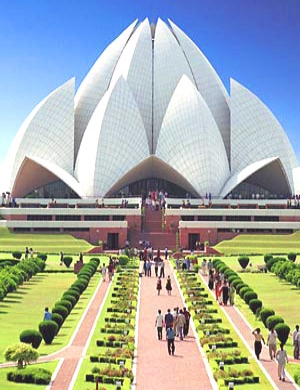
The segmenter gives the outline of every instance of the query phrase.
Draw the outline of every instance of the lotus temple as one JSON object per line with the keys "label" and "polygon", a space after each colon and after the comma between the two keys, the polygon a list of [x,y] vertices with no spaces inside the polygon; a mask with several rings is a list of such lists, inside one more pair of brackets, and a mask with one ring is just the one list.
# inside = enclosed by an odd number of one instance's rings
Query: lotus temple
{"label": "lotus temple", "polygon": [[[287,198],[300,192],[300,173],[295,153],[283,128],[268,107],[252,92],[235,80],[231,78],[228,92],[216,71],[202,52],[185,33],[170,20],[166,23],[160,19],[153,25],[146,19],[141,22],[135,21],[120,34],[103,52],[89,71],[76,91],[74,77],[52,92],[33,109],[15,136],[0,171],[0,192],[9,193],[19,207],[1,209],[2,216],[11,230],[67,231],[97,243],[100,238],[114,246],[122,245],[129,236],[133,242],[136,232],[147,232],[141,213],[142,196],[154,189],[162,189],[169,194],[164,221],[160,220],[147,228],[153,233],[171,234],[178,229],[183,246],[191,246],[198,236],[215,244],[222,238],[244,232],[291,232],[300,228],[299,222],[291,207],[287,210]],[[127,209],[118,208],[120,195],[130,198]],[[105,204],[100,216],[94,201],[103,198]],[[189,210],[181,207],[182,197],[191,198]],[[206,207],[207,193],[213,201]],[[109,238],[106,234],[118,234]]]}

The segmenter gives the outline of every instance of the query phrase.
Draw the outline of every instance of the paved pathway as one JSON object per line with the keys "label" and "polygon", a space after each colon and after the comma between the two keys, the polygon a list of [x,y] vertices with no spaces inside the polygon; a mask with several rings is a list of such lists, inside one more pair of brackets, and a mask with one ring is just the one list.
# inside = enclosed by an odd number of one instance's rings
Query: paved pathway
{"label": "paved pathway", "polygon": [[201,355],[191,328],[190,327],[189,337],[183,341],[176,339],[175,344],[175,356],[168,356],[165,332],[163,329],[163,341],[157,340],[157,335],[155,325],[155,320],[158,309],[161,309],[164,315],[169,307],[173,312],[173,308],[178,306],[182,308],[184,304],[181,298],[168,262],[166,262],[166,277],[170,273],[172,281],[172,295],[168,296],[165,287],[166,278],[161,280],[163,288],[160,296],[157,296],[155,276],[149,277],[142,276],[140,294],[140,308],[138,324],[137,372],[136,381],[136,390],[151,390],[160,388],[176,390],[208,390],[213,388],[211,384],[202,359]]}
{"label": "paved pathway", "polygon": [[[250,325],[245,319],[240,312],[235,306],[221,306],[222,310],[224,311],[228,318],[237,329],[239,334],[241,335],[244,340],[247,347],[251,352],[253,357],[256,358],[254,352],[254,338],[252,334],[253,330]],[[276,389],[300,389],[286,372],[286,381],[284,382],[280,381],[278,377],[277,364],[274,360],[271,361],[269,356],[268,347],[265,346],[262,351],[259,362],[265,370],[270,377],[273,382],[273,387]],[[204,283],[208,282],[207,281],[207,276],[205,279],[201,276]],[[296,362],[294,359],[290,358],[290,361]]]}

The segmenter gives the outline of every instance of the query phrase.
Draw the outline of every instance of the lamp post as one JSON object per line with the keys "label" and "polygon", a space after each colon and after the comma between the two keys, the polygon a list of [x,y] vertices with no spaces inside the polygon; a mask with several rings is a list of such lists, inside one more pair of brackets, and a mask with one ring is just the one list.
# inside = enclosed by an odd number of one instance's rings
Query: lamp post
{"label": "lamp post", "polygon": [[210,230],[208,230],[208,246],[210,246]]}

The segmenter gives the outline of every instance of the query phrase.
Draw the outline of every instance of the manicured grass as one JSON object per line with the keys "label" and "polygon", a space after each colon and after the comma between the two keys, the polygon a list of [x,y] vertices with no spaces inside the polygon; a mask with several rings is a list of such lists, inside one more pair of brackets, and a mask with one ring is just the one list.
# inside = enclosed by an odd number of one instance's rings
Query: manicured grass
{"label": "manicured grass", "polygon": [[13,233],[6,228],[0,227],[0,251],[10,251],[19,250],[24,252],[26,247],[30,247],[37,252],[43,252],[58,253],[61,251],[65,253],[73,253],[86,252],[94,247],[84,240],[74,238],[73,236],[66,234],[47,234]]}
{"label": "manicured grass", "polygon": [[[19,287],[16,292],[9,294],[4,300],[0,302],[0,324],[1,334],[6,337],[0,337],[0,363],[4,362],[3,352],[7,346],[19,342],[19,334],[26,329],[38,329],[38,325],[43,319],[44,309],[47,305],[50,309],[60,297],[65,290],[75,281],[76,276],[73,274],[46,274],[42,273],[35,276],[28,282]],[[44,350],[43,342],[39,349],[39,353]]]}
{"label": "manicured grass", "polygon": [[[44,308],[47,306],[51,309],[54,304],[59,300],[63,292],[75,281],[76,277],[73,273],[55,273],[51,274],[43,273],[33,277],[30,281],[19,287],[17,291],[8,295],[0,304],[0,324],[1,334],[6,336],[0,338],[0,363],[4,362],[3,352],[7,346],[19,342],[19,334],[26,329],[38,329],[38,325],[43,319]],[[45,355],[57,351],[66,345],[70,339],[84,310],[96,287],[100,279],[100,275],[97,272],[92,278],[88,287],[81,296],[80,299],[66,320],[63,326],[51,345],[45,345],[43,341],[38,351],[41,355]]]}
{"label": "manicured grass", "polygon": [[[8,372],[17,369],[13,367],[9,367],[11,368],[1,368],[0,371],[0,379],[1,389],[6,390],[43,390],[47,387],[45,385],[27,384],[23,384],[7,381],[6,377],[7,373]],[[31,367],[35,367],[47,369],[53,373],[58,363],[58,360],[50,362],[39,364],[32,364]]]}
{"label": "manicured grass", "polygon": [[243,254],[250,253],[260,254],[258,253],[264,254],[268,253],[279,254],[291,252],[300,252],[300,231],[292,234],[286,235],[266,235],[262,234],[256,235],[242,234],[230,240],[225,240],[215,246],[215,248],[222,253],[227,254]]}

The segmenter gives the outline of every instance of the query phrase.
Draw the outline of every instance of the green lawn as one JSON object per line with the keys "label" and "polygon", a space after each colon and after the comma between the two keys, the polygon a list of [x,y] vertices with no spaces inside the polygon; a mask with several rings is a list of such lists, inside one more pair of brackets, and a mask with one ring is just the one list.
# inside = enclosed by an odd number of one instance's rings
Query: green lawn
{"label": "green lawn", "polygon": [[225,254],[243,254],[250,253],[259,254],[259,253],[263,254],[270,253],[275,254],[279,254],[291,252],[300,252],[300,231],[296,231],[298,232],[292,234],[286,235],[278,235],[280,234],[272,235],[265,235],[261,234],[257,235],[242,234],[230,240],[225,240],[216,245],[215,249]]}
{"label": "green lawn", "polygon": [[[43,390],[47,387],[45,385],[27,384],[23,384],[12,382],[10,382],[6,380],[6,376],[7,372],[17,369],[15,368],[12,367],[8,368],[1,368],[0,371],[0,378],[1,390]],[[58,363],[58,360],[55,361],[46,363],[31,365],[39,368],[43,368],[48,370],[53,373]],[[5,387],[1,387],[5,385]]]}
{"label": "green lawn", "polygon": [[74,238],[73,236],[66,234],[46,234],[14,233],[10,232],[7,228],[0,227],[0,251],[2,252],[6,251],[8,252],[16,250],[24,251],[26,247],[30,247],[37,252],[59,253],[61,251],[65,253],[73,253],[86,252],[94,247],[84,240]]}
{"label": "green lawn", "polygon": [[[48,305],[50,309],[59,300],[63,292],[72,284],[76,277],[73,273],[54,273],[50,274],[44,273],[33,277],[30,281],[19,287],[17,291],[9,294],[4,300],[0,302],[0,323],[1,335],[5,335],[5,337],[0,337],[0,363],[4,362],[3,351],[9,345],[19,342],[19,334],[26,329],[38,329],[38,325],[43,319],[44,308]],[[45,355],[57,351],[66,345],[70,339],[100,279],[100,275],[97,272],[92,278],[88,287],[81,296],[80,299],[66,320],[58,335],[50,346],[42,343],[38,350],[41,355]]]}

